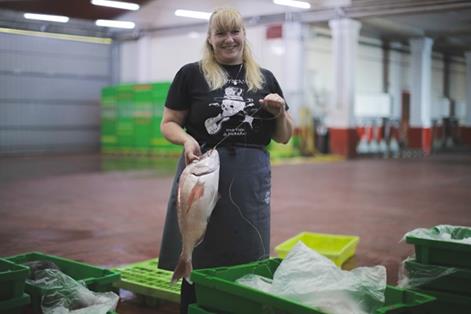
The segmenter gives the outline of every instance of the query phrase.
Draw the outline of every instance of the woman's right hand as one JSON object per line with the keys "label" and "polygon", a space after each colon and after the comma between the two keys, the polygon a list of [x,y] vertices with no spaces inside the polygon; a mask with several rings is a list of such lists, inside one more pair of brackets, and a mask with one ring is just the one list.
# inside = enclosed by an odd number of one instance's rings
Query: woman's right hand
{"label": "woman's right hand", "polygon": [[201,153],[200,145],[198,143],[194,138],[188,138],[184,143],[184,151],[185,161],[186,165],[190,164],[193,160],[198,160]]}

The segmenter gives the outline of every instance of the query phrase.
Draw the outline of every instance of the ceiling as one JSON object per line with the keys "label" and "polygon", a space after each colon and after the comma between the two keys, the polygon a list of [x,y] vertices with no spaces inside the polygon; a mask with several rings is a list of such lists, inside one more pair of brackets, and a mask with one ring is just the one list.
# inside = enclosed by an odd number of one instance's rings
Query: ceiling
{"label": "ceiling", "polygon": [[[97,18],[127,20],[135,22],[137,27],[133,34],[189,27],[207,24],[203,21],[174,16],[175,9],[189,9],[209,12],[218,7],[229,6],[237,8],[245,18],[256,23],[271,22],[282,22],[288,18],[326,26],[326,21],[340,17],[354,18],[362,22],[361,34],[391,41],[406,41],[411,37],[429,36],[434,40],[434,49],[457,55],[463,55],[464,51],[471,51],[471,1],[465,0],[304,0],[311,2],[312,6],[310,10],[295,9],[273,4],[271,0],[200,0],[196,1],[180,0],[126,0],[142,5],[139,11],[128,11],[91,5],[89,0],[0,0],[0,27],[7,27],[64,32],[102,36],[111,36],[117,32],[97,27],[92,23]],[[66,15],[73,19],[65,26],[27,21],[22,18],[22,12],[27,12]]]}
{"label": "ceiling", "polygon": [[[113,19],[123,14],[123,10],[112,8],[92,5],[89,0],[0,0],[0,9],[42,14],[63,15],[73,18],[89,20],[104,19]],[[130,0],[129,2],[137,3],[141,5],[150,0]]]}

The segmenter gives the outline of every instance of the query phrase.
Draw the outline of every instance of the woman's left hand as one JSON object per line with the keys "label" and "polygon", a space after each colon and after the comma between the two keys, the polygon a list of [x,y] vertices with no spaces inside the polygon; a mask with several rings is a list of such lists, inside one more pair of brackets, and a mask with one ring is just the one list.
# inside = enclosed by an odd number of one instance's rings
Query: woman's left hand
{"label": "woman's left hand", "polygon": [[274,93],[266,95],[263,99],[258,100],[264,109],[272,114],[276,117],[277,117],[284,114],[285,110],[285,102],[283,98],[279,95],[275,93]]}

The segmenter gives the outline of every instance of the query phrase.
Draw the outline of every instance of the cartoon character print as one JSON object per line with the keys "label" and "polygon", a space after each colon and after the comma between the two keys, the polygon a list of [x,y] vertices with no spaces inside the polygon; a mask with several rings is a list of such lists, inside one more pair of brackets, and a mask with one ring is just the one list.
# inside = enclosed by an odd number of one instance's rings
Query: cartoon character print
{"label": "cartoon character print", "polygon": [[227,121],[232,117],[239,116],[244,118],[242,123],[248,123],[252,128],[252,123],[254,118],[250,115],[248,109],[255,106],[252,98],[245,99],[242,97],[243,89],[239,87],[233,86],[229,86],[224,89],[225,94],[222,98],[221,103],[215,102],[208,105],[211,106],[216,106],[221,108],[222,112],[215,117],[211,117],[205,120],[205,126],[208,133],[212,135],[218,133],[221,129],[223,123]]}

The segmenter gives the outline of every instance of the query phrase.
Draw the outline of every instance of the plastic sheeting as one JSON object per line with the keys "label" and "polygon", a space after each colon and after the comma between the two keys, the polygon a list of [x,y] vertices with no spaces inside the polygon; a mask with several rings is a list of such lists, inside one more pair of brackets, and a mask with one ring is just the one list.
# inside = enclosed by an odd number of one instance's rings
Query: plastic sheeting
{"label": "plastic sheeting", "polygon": [[429,229],[423,228],[419,228],[408,232],[404,235],[403,240],[409,236],[418,238],[423,239],[436,240],[454,242],[458,243],[471,244],[471,227],[460,226],[446,225],[438,225]]}
{"label": "plastic sheeting", "polygon": [[44,314],[105,314],[109,311],[115,309],[119,300],[119,296],[112,292],[97,293],[93,292],[86,288],[84,284],[77,281],[56,269],[46,269],[35,272],[35,279],[27,279],[28,283],[37,287],[48,290],[42,298],[41,307]]}
{"label": "plastic sheeting", "polygon": [[442,277],[448,276],[458,272],[459,268],[448,267],[433,265],[417,264],[419,263],[414,264],[414,267],[406,267],[406,263],[410,261],[414,262],[415,261],[414,257],[410,257],[403,261],[401,266],[399,270],[398,282],[398,286],[402,288],[419,288],[425,286],[429,283],[438,279]]}
{"label": "plastic sheeting", "polygon": [[340,269],[330,260],[299,242],[290,252],[275,271],[271,285],[266,278],[251,274],[245,276],[238,280],[239,284],[244,284],[254,288],[260,288],[265,292],[284,297],[318,309],[328,314],[360,314],[373,313],[375,309],[383,305],[385,300],[384,292],[386,288],[386,270],[384,266],[360,267],[350,271],[344,271]]}

